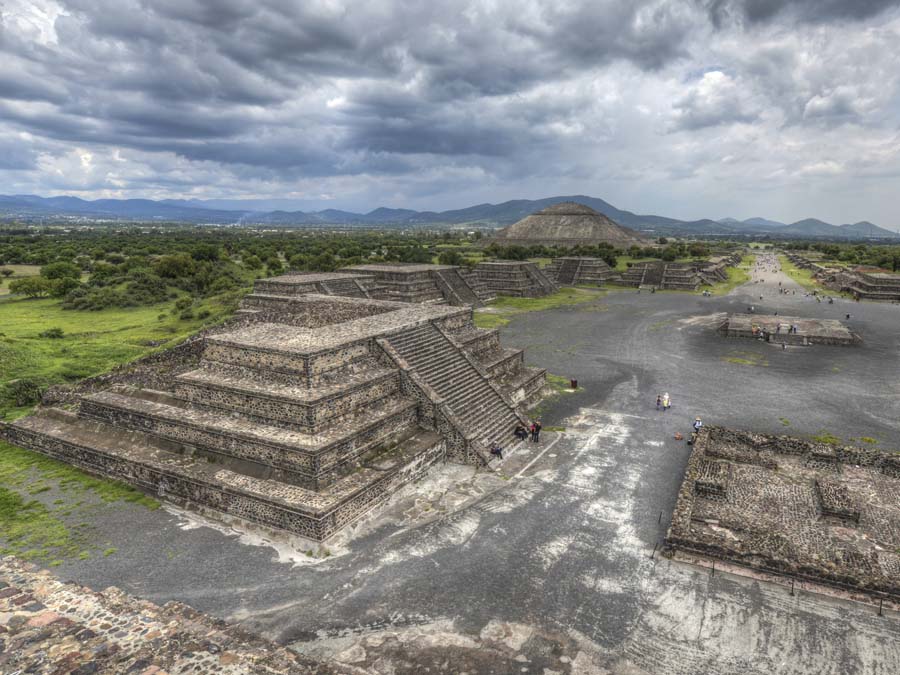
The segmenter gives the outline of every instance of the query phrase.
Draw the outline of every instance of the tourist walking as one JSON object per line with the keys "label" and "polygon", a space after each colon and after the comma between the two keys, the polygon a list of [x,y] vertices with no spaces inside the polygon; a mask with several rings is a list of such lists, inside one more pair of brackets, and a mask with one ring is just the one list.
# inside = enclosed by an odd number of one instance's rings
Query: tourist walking
{"label": "tourist walking", "polygon": [[501,446],[497,442],[493,442],[490,447],[490,454],[496,456],[501,460],[503,459],[502,450]]}
{"label": "tourist walking", "polygon": [[658,394],[656,398],[656,409],[659,410],[661,406],[662,402],[661,395]]}
{"label": "tourist walking", "polygon": [[662,401],[663,409],[665,412],[671,405],[671,400],[669,395],[666,391],[666,393],[664,393]]}
{"label": "tourist walking", "polygon": [[518,440],[522,441],[526,439],[529,434],[525,427],[520,424],[516,426],[514,434]]}

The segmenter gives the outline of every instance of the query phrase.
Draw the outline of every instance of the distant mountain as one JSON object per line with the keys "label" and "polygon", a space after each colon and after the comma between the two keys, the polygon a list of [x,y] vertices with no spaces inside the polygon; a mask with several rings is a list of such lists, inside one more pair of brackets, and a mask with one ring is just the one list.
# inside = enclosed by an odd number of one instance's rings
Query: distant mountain
{"label": "distant mountain", "polygon": [[755,236],[847,239],[900,238],[900,234],[865,221],[837,226],[815,219],[800,220],[789,225],[759,217],[741,221],[734,218],[687,221],[650,214],[639,214],[618,208],[599,198],[582,195],[555,196],[536,200],[513,200],[497,204],[484,203],[465,208],[439,212],[379,207],[365,214],[333,209],[309,211],[270,207],[277,205],[292,206],[298,200],[177,200],[115,199],[85,200],[70,196],[44,198],[33,195],[0,195],[0,218],[29,220],[58,219],[79,221],[106,220],[129,222],[177,222],[203,224],[300,226],[403,227],[438,225],[485,227],[504,227],[559,202],[577,202],[598,211],[624,226],[650,236]]}

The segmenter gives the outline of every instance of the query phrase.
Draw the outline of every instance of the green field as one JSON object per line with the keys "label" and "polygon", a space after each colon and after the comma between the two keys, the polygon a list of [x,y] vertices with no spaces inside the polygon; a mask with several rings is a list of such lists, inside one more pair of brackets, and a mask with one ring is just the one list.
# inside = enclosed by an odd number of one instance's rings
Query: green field
{"label": "green field", "polygon": [[786,255],[779,255],[778,258],[783,272],[789,276],[793,280],[807,290],[821,290],[822,286],[815,281],[812,270],[803,269],[799,268],[788,259]]}
{"label": "green field", "polygon": [[713,295],[726,295],[739,286],[747,282],[751,279],[751,275],[750,271],[755,263],[756,255],[744,255],[739,265],[735,267],[727,267],[726,272],[728,276],[728,280],[724,282],[718,283],[713,286],[704,286],[704,290],[708,291]]}
{"label": "green field", "polygon": [[606,291],[594,288],[564,287],[557,292],[540,298],[499,297],[486,307],[475,310],[474,317],[475,325],[481,328],[498,328],[507,324],[514,316],[534,311],[541,311],[567,305],[575,305],[596,300],[605,296]]}
{"label": "green field", "polygon": [[[63,310],[58,299],[0,299],[0,393],[11,381],[23,378],[35,379],[42,386],[73,381],[105,372],[122,363],[132,360],[150,352],[172,346],[188,335],[224,315],[231,309],[219,300],[206,300],[194,309],[207,309],[212,313],[205,321],[199,319],[181,320],[171,312],[174,302],[145,307],[96,311]],[[28,408],[17,407],[5,397],[0,400],[0,419],[18,416],[27,412]],[[41,333],[52,328],[60,328],[63,332],[63,338],[41,337]]]}

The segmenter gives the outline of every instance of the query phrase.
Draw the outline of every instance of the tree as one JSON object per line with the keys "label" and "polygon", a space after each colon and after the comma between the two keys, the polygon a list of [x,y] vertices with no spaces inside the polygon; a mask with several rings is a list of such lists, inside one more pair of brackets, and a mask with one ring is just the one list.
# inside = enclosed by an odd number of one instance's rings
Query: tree
{"label": "tree", "polygon": [[5,268],[1,269],[0,270],[0,274],[1,274],[6,278],[10,277],[15,272],[11,269]]}
{"label": "tree", "polygon": [[69,292],[81,286],[80,280],[69,277],[63,277],[65,278],[56,279],[52,281],[50,293],[53,297],[60,298],[67,296]]}
{"label": "tree", "polygon": [[308,268],[310,271],[325,272],[329,272],[334,271],[337,267],[337,262],[333,254],[326,251],[314,257],[309,261]]}
{"label": "tree", "polygon": [[465,261],[463,256],[456,250],[449,249],[441,252],[438,258],[438,262],[443,265],[451,265],[458,266],[463,265]]}
{"label": "tree", "polygon": [[195,260],[191,256],[184,254],[162,256],[154,263],[154,270],[159,277],[176,279],[191,276],[194,272],[196,268]]}
{"label": "tree", "polygon": [[251,254],[242,257],[242,262],[244,266],[248,269],[253,270],[257,270],[262,268],[263,264],[259,257],[255,255]]}
{"label": "tree", "polygon": [[50,293],[52,286],[52,282],[48,279],[38,276],[33,276],[11,281],[9,287],[10,293],[15,294],[21,294],[31,298],[35,298],[44,297]]}
{"label": "tree", "polygon": [[79,279],[81,274],[81,269],[75,264],[68,262],[55,262],[42,267],[40,271],[41,277],[51,280],[67,278]]}

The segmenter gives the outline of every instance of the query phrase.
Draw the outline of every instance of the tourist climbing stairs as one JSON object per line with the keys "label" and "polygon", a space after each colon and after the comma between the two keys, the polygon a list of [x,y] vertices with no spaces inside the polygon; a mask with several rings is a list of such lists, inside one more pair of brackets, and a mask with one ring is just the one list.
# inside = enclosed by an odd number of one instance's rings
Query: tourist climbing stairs
{"label": "tourist climbing stairs", "polygon": [[581,266],[581,260],[577,259],[564,259],[560,267],[557,280],[560,285],[574,285],[578,277],[578,273]]}
{"label": "tourist climbing stairs", "polygon": [[520,420],[514,409],[450,340],[429,322],[387,338],[388,343],[407,363],[445,402],[461,423],[463,433],[486,445],[494,441],[503,442],[509,438]]}

